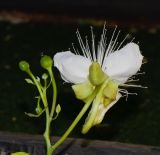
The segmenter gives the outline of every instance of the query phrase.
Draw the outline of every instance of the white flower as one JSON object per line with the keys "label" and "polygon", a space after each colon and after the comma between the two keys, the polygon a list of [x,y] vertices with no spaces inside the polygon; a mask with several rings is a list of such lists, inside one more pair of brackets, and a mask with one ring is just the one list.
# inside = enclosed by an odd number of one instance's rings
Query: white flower
{"label": "white flower", "polygon": [[[122,45],[127,37],[119,44],[117,43],[117,39],[119,35],[119,31],[116,36],[116,27],[114,30],[111,38],[108,44],[107,43],[106,30],[105,26],[96,50],[95,45],[95,37],[91,28],[92,36],[92,48],[89,47],[89,45],[87,38],[85,46],[78,31],[77,30],[77,34],[81,50],[83,54],[81,55],[74,49],[74,54],[70,51],[63,52],[57,53],[54,57],[54,64],[59,70],[64,81],[69,82],[73,84],[79,84],[84,83],[88,80],[89,72],[89,68],[93,62],[99,63],[103,72],[110,77],[110,79],[116,83],[120,86],[126,85],[125,83],[134,75],[138,72],[142,64],[143,56],[142,56],[138,45],[132,42],[127,44],[121,48]],[[120,88],[117,92],[116,98],[110,102],[109,106],[104,106],[101,100],[99,105],[94,105],[94,101],[90,112],[86,121],[85,126],[89,120],[92,114],[93,109],[97,108],[96,111],[95,117],[91,124],[87,129],[83,128],[82,132],[85,133],[88,131],[91,126],[98,124],[102,121],[105,114],[119,99],[121,97]],[[122,90],[123,93],[126,92]]]}
{"label": "white flower", "polygon": [[[143,57],[140,52],[139,47],[137,44],[133,43],[128,43],[128,44],[119,50],[113,52],[108,55],[105,54],[107,53],[103,53],[103,55],[99,55],[104,59],[100,65],[102,66],[102,70],[114,80],[118,83],[121,84],[125,83],[128,79],[129,78],[137,73],[141,66]],[[63,52],[57,53],[54,57],[54,64],[59,70],[61,74],[64,81],[76,84],[81,83],[86,81],[89,73],[89,66],[92,64],[93,60],[88,57],[83,56],[75,54],[69,51],[65,51],[67,52]],[[100,58],[97,58],[97,63],[99,59]],[[96,51],[99,52],[101,51]]]}

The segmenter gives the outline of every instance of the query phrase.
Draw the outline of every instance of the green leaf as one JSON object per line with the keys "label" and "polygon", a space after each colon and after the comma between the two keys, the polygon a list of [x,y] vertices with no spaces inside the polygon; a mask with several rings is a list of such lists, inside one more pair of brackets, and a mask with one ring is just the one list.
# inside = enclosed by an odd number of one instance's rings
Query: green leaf
{"label": "green leaf", "polygon": [[29,84],[33,84],[34,86],[34,83],[31,79],[27,78],[24,80]]}
{"label": "green leaf", "polygon": [[36,117],[36,118],[40,117],[45,110],[44,108],[39,114],[34,114],[25,112],[26,115],[30,117]]}
{"label": "green leaf", "polygon": [[36,75],[36,79],[39,83],[40,82],[40,78],[37,76]]}
{"label": "green leaf", "polygon": [[11,155],[31,155],[29,153],[23,152],[14,152],[16,153],[11,153]]}

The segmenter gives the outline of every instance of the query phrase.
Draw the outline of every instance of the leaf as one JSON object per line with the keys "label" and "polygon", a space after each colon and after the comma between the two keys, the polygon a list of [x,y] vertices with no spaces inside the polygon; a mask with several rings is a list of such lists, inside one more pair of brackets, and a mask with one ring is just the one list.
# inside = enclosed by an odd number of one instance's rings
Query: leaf
{"label": "leaf", "polygon": [[25,112],[26,115],[30,117],[36,117],[36,118],[40,117],[45,110],[44,108],[39,114],[34,114]]}
{"label": "leaf", "polygon": [[11,155],[31,155],[29,153],[23,152],[14,152],[16,153],[11,153]]}
{"label": "leaf", "polygon": [[33,84],[34,86],[34,83],[31,79],[27,78],[24,80],[29,84]]}
{"label": "leaf", "polygon": [[39,83],[40,82],[40,78],[37,76],[36,75],[36,79]]}

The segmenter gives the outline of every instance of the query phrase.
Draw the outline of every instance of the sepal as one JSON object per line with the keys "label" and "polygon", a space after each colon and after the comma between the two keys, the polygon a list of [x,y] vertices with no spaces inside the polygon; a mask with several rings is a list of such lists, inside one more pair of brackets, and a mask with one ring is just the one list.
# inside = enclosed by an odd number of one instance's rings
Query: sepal
{"label": "sepal", "polygon": [[95,87],[89,82],[84,82],[84,83],[73,85],[72,88],[75,94],[77,99],[83,100],[90,96],[93,92]]}

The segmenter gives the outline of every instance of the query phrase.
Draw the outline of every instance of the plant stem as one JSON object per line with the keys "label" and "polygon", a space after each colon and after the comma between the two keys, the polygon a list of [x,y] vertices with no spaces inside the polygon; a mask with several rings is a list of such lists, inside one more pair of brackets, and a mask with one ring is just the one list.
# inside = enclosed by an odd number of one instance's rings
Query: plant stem
{"label": "plant stem", "polygon": [[[46,142],[47,148],[47,155],[49,154],[49,151],[51,147],[50,134],[50,127],[54,113],[56,104],[57,96],[57,88],[55,80],[54,75],[51,68],[49,68],[48,71],[49,74],[51,79],[53,91],[53,94],[52,105],[50,113],[49,114],[49,110],[47,107],[46,120],[46,128],[44,133],[44,137]],[[46,96],[46,91],[45,93],[45,98]]]}
{"label": "plant stem", "polygon": [[50,137],[49,138],[50,134],[50,124],[51,122],[49,112],[47,99],[46,94],[46,90],[44,90],[42,91],[40,84],[39,84],[34,76],[30,70],[28,73],[34,82],[38,90],[44,105],[46,116],[46,128],[44,134],[44,138],[46,143],[47,149],[47,153],[48,153],[51,146]]}
{"label": "plant stem", "polygon": [[[49,109],[47,105],[45,112],[46,112],[46,126],[45,131],[43,135],[46,143],[47,151],[47,155],[51,146],[50,135],[50,129],[51,121],[49,113]],[[46,94],[46,90],[44,93],[44,98],[47,102]]]}
{"label": "plant stem", "polygon": [[53,72],[52,73],[52,69],[49,69],[48,71],[51,78],[52,85],[53,89],[53,94],[52,105],[50,115],[50,119],[52,120],[54,113],[56,104],[57,96],[57,88],[56,83]]}
{"label": "plant stem", "polygon": [[84,106],[78,115],[75,119],[70,126],[59,140],[53,145],[52,146],[50,149],[49,153],[46,155],[52,155],[52,154],[59,145],[61,145],[71,132],[75,127],[85,113],[91,104],[97,93],[98,89],[95,89],[95,90],[91,96],[89,97]]}

